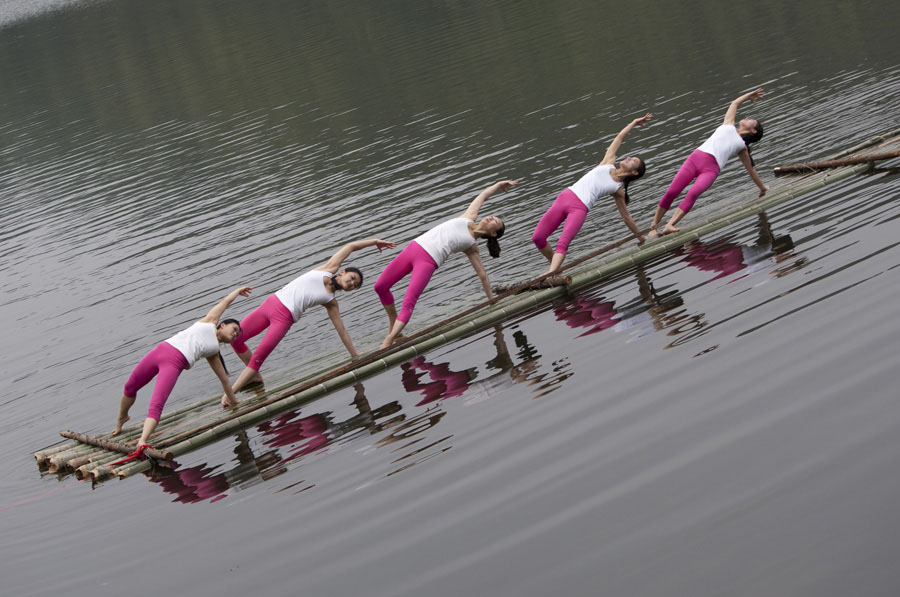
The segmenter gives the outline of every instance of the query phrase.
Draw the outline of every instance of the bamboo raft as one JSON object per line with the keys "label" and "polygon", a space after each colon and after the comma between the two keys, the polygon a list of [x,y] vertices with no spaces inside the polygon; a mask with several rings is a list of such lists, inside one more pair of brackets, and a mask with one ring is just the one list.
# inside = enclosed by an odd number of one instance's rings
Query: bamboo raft
{"label": "bamboo raft", "polygon": [[59,433],[74,440],[34,452],[39,470],[60,474],[73,474],[79,479],[91,479],[96,483],[112,477],[125,478],[147,470],[158,461],[165,462],[332,392],[368,378],[450,342],[532,309],[619,272],[771,208],[874,167],[874,161],[898,156],[900,148],[900,128],[850,148],[834,156],[830,161],[845,160],[824,172],[809,168],[796,170],[799,175],[775,187],[762,197],[741,196],[736,203],[683,227],[681,232],[615,251],[632,239],[627,237],[570,262],[563,269],[572,272],[563,276],[545,276],[497,289],[499,295],[422,330],[389,348],[368,353],[360,358],[275,389],[261,396],[245,400],[229,412],[221,409],[218,395],[167,413],[160,421],[149,460],[136,460],[114,467],[109,465],[132,451],[141,431],[141,423],[129,425],[114,439],[109,434],[93,437],[69,431]]}

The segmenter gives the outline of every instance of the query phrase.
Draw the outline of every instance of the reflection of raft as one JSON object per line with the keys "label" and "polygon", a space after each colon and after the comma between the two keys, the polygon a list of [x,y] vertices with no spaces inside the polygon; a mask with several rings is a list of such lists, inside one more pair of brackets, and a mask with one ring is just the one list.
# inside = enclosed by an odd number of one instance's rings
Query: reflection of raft
{"label": "reflection of raft", "polygon": [[[357,360],[255,398],[244,400],[235,410],[222,412],[217,396],[165,414],[152,441],[154,447],[176,457],[303,404],[331,391],[346,387],[450,342],[562,296],[571,291],[588,285],[777,205],[871,168],[873,163],[867,160],[865,164],[839,167],[825,172],[806,173],[775,186],[763,197],[745,195],[724,210],[708,214],[704,219],[683,227],[680,233],[615,251],[631,239],[625,238],[573,261],[565,266],[570,283],[517,294],[525,286],[541,285],[545,277],[509,287],[493,300],[482,303],[422,330],[389,349],[370,353]],[[114,468],[108,464],[121,458],[122,453],[80,442],[69,442],[34,453],[40,469],[58,473],[74,472],[80,478],[93,478],[96,482],[113,475],[123,478],[148,469],[151,463],[145,461],[133,461]],[[900,129],[863,143],[838,154],[834,159],[866,157],[900,150]],[[120,443],[112,449],[130,450],[140,433],[140,423],[125,428],[115,441]],[[84,441],[111,440],[109,434]]]}

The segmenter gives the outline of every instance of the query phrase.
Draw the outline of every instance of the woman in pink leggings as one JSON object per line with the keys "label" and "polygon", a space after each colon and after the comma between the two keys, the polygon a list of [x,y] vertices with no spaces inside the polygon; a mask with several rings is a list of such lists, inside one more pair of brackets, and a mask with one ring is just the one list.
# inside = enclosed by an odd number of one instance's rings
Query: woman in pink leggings
{"label": "woman in pink leggings", "polygon": [[[645,172],[644,162],[637,156],[626,157],[616,166],[616,155],[624,139],[635,126],[643,126],[653,115],[649,113],[644,116],[634,120],[621,130],[610,145],[601,163],[583,176],[572,186],[560,193],[551,207],[540,220],[532,236],[532,241],[550,263],[548,273],[559,270],[565,258],[569,245],[584,223],[588,212],[600,196],[613,196],[624,223],[639,241],[645,240],[626,207],[629,200],[627,189],[630,182],[643,176]],[[563,230],[554,251],[548,246],[548,238],[564,221]]]}
{"label": "woman in pink leggings", "polygon": [[[376,239],[351,242],[340,249],[324,264],[301,275],[270,296],[257,308],[241,321],[241,333],[232,343],[232,347],[246,366],[231,388],[232,392],[226,392],[222,397],[223,407],[235,406],[237,401],[233,394],[252,381],[263,381],[258,371],[265,360],[305,310],[316,305],[324,306],[342,342],[352,357],[358,356],[356,350],[342,321],[335,293],[339,290],[349,291],[360,287],[363,280],[362,271],[353,267],[342,268],[342,263],[351,253],[364,248],[374,246],[379,250],[395,247],[395,243]],[[265,330],[265,334],[256,349],[251,351],[245,342]]]}
{"label": "woman in pink leggings", "polygon": [[764,95],[762,87],[734,99],[729,106],[722,125],[717,128],[713,135],[688,157],[681,167],[659,203],[648,236],[652,238],[658,235],[657,229],[666,211],[691,181],[696,180],[663,230],[662,235],[680,231],[676,225],[692,207],[697,198],[712,185],[721,170],[730,158],[737,155],[753,180],[760,190],[760,196],[764,195],[768,189],[756,172],[750,153],[749,145],[760,140],[763,135],[763,128],[759,120],[747,118],[740,120],[735,128],[735,119],[739,106],[749,99],[753,104]]}
{"label": "woman in pink leggings", "polygon": [[235,289],[208,312],[206,316],[188,328],[162,342],[142,358],[127,380],[121,400],[119,414],[113,435],[119,434],[124,423],[130,419],[128,412],[136,399],[138,390],[147,384],[156,376],[156,381],[148,412],[137,447],[145,446],[158,423],[163,408],[181,372],[189,368],[201,357],[205,357],[221,383],[225,392],[233,398],[230,382],[219,352],[219,343],[232,343],[241,331],[239,323],[233,319],[218,321],[226,309],[238,296],[249,296],[251,289],[248,285]]}
{"label": "woman in pink leggings", "polygon": [[[448,220],[416,238],[389,264],[376,281],[374,288],[389,318],[389,332],[380,348],[388,347],[400,333],[409,320],[416,303],[435,270],[443,263],[450,254],[460,252],[465,253],[480,279],[485,293],[489,299],[494,298],[488,276],[483,266],[476,241],[480,238],[486,238],[490,255],[495,258],[500,255],[499,239],[505,231],[505,225],[499,217],[489,216],[476,223],[480,209],[484,201],[500,190],[504,192],[518,181],[506,180],[496,183],[482,191],[471,203],[468,208],[460,217]],[[394,305],[394,298],[390,290],[395,283],[411,273],[410,281],[398,316]]]}

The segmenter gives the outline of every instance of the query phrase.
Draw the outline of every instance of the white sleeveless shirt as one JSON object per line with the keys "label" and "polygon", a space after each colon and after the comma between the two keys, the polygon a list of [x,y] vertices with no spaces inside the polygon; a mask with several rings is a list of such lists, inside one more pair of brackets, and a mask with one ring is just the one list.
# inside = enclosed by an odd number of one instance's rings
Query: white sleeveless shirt
{"label": "white sleeveless shirt", "polygon": [[600,196],[612,195],[622,186],[622,182],[618,182],[612,179],[611,173],[615,166],[614,164],[606,164],[597,166],[584,175],[573,185],[569,189],[585,204],[589,211]]}
{"label": "white sleeveless shirt", "polygon": [[323,305],[329,302],[334,298],[334,294],[326,290],[323,281],[324,276],[331,277],[331,273],[326,271],[313,269],[296,278],[274,294],[292,314],[294,322],[298,321],[302,313],[308,308],[315,305]]}
{"label": "white sleeveless shirt", "polygon": [[189,368],[199,359],[214,356],[219,352],[220,346],[216,334],[216,324],[198,321],[188,328],[165,340],[169,344],[175,348],[185,356]]}
{"label": "white sleeveless shirt", "polygon": [[733,125],[723,124],[717,128],[713,135],[702,144],[698,149],[713,156],[716,160],[721,172],[727,161],[746,147],[743,138],[737,133],[737,129]]}
{"label": "white sleeveless shirt", "polygon": [[468,224],[474,221],[467,218],[458,217],[447,221],[431,229],[427,232],[414,239],[434,260],[439,267],[450,254],[464,251],[476,243],[469,231]]}

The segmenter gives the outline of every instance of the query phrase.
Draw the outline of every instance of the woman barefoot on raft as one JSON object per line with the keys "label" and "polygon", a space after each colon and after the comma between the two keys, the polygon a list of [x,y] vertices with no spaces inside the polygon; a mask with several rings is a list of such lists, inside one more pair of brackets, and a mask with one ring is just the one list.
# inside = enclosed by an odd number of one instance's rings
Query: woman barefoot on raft
{"label": "woman barefoot on raft", "polygon": [[697,179],[661,233],[666,234],[681,231],[676,225],[692,207],[697,198],[712,185],[721,170],[729,159],[737,154],[751,178],[760,190],[760,196],[764,195],[769,188],[763,182],[756,171],[750,153],[749,145],[760,140],[763,135],[763,128],[759,120],[748,118],[742,119],[735,127],[735,119],[739,106],[749,99],[753,104],[765,94],[762,87],[734,99],[729,106],[722,125],[717,128],[713,135],[688,157],[681,167],[659,203],[655,215],[648,237],[652,238],[658,235],[657,229],[664,215],[674,200],[692,180]]}
{"label": "woman barefoot on raft", "polygon": [[118,435],[124,423],[130,419],[128,412],[135,401],[138,391],[156,377],[147,417],[137,447],[145,446],[158,423],[163,408],[181,372],[189,368],[200,358],[205,357],[221,383],[227,395],[234,399],[229,380],[219,352],[219,343],[232,343],[241,331],[239,323],[233,319],[218,321],[226,309],[238,296],[250,296],[251,290],[250,286],[243,286],[233,291],[208,312],[206,316],[188,328],[162,342],[142,358],[127,380],[121,400],[118,420],[112,435]]}
{"label": "woman barefoot on raft", "polygon": [[[335,292],[339,290],[349,291],[360,287],[363,280],[362,271],[353,267],[341,268],[342,263],[351,253],[364,248],[374,246],[380,251],[386,248],[394,248],[396,243],[375,239],[350,242],[336,252],[326,263],[301,275],[270,296],[257,308],[241,321],[241,333],[233,343],[232,347],[246,366],[231,388],[232,393],[227,392],[222,396],[222,404],[226,407],[235,406],[238,402],[233,393],[238,391],[251,381],[262,381],[258,371],[265,360],[305,310],[315,305],[324,306],[342,342],[352,357],[357,357],[357,352],[341,319]],[[266,331],[257,348],[253,352],[246,346],[246,341],[262,332]]]}
{"label": "woman barefoot on raft", "polygon": [[[480,238],[486,238],[490,255],[495,258],[500,255],[499,239],[505,231],[505,225],[499,217],[489,216],[475,223],[483,203],[499,190],[504,191],[518,181],[507,180],[498,182],[482,191],[472,202],[462,215],[438,225],[415,239],[386,267],[375,283],[374,288],[389,318],[389,332],[380,348],[388,347],[400,333],[409,320],[415,305],[435,270],[453,253],[463,252],[468,257],[480,280],[485,293],[489,299],[493,298],[489,280],[480,257],[476,240]],[[393,285],[411,273],[410,281],[402,303],[402,308],[398,316],[394,304],[394,298],[390,290]]]}
{"label": "woman barefoot on raft", "polygon": [[[641,242],[645,239],[626,208],[629,198],[627,190],[630,182],[642,177],[645,172],[645,165],[642,159],[636,156],[628,156],[616,166],[616,155],[624,139],[635,126],[644,126],[653,116],[649,113],[642,117],[635,119],[620,131],[608,148],[602,162],[583,176],[571,187],[560,193],[551,207],[540,220],[532,236],[532,241],[550,263],[548,273],[557,272],[565,259],[568,247],[583,224],[589,211],[599,197],[609,195],[615,200],[616,206],[624,222],[635,237]],[[547,239],[564,221],[563,230],[554,251],[550,249]]]}

